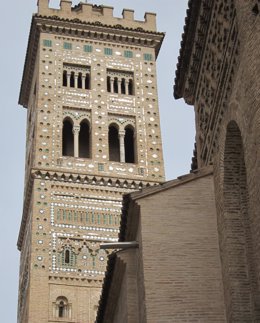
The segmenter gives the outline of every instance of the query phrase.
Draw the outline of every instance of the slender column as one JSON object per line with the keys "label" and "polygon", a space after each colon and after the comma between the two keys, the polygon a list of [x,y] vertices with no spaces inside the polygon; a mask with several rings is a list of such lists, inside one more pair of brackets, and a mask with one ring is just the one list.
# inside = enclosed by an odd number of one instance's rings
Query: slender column
{"label": "slender column", "polygon": [[121,94],[121,87],[122,79],[119,79],[118,77],[118,94]]}
{"label": "slender column", "polygon": [[78,74],[75,73],[74,76],[74,87],[77,88],[78,88]]}
{"label": "slender column", "polygon": [[125,161],[125,145],[124,141],[125,137],[125,131],[123,130],[124,131],[119,131],[119,135],[120,151],[120,162],[124,163]]}
{"label": "slender column", "polygon": [[86,89],[86,83],[85,82],[86,78],[85,74],[82,74],[82,89]]}
{"label": "slender column", "polygon": [[74,141],[74,157],[79,157],[79,138],[80,126],[75,126],[73,127]]}
{"label": "slender column", "polygon": [[70,73],[67,73],[67,87],[70,87],[70,75],[71,77]]}
{"label": "slender column", "polygon": [[128,95],[129,95],[129,81],[127,78],[125,81],[125,94]]}
{"label": "slender column", "polygon": [[111,93],[114,93],[114,78],[110,78],[110,83]]}

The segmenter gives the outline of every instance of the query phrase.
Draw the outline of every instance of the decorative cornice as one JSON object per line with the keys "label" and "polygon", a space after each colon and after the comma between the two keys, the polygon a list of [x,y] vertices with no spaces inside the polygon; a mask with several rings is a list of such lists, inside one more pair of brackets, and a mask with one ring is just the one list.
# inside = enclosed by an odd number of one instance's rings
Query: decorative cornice
{"label": "decorative cornice", "polygon": [[82,284],[87,285],[87,286],[91,285],[94,287],[100,287],[102,283],[103,279],[90,278],[86,277],[76,277],[51,275],[50,277],[49,275],[49,280],[50,284],[52,282],[56,284],[64,284],[64,282],[65,280],[67,284],[72,284],[70,285],[78,286],[76,285],[82,286]]}
{"label": "decorative cornice", "polygon": [[32,169],[31,174],[32,178],[35,179],[51,180],[61,182],[73,183],[78,184],[86,184],[91,185],[112,187],[126,189],[130,189],[137,190],[148,187],[160,184],[156,181],[138,180],[124,178],[92,175],[88,175],[69,172],[65,172],[44,170]]}
{"label": "decorative cornice", "polygon": [[43,32],[73,37],[86,38],[90,38],[97,41],[107,41],[107,42],[127,44],[133,46],[141,46],[154,48],[157,58],[165,33],[146,31],[140,27],[135,29],[133,28],[124,27],[121,25],[107,25],[100,22],[84,22],[78,19],[73,19],[73,20],[61,18],[57,16],[47,17],[49,16],[34,15],[32,19],[31,27],[26,56],[22,81],[19,99],[18,103],[27,108],[36,58],[40,33]]}
{"label": "decorative cornice", "polygon": [[183,98],[187,104],[194,104],[197,82],[198,78],[205,46],[205,44],[213,6],[213,0],[189,0],[187,14],[185,21],[184,31],[182,38],[180,52],[177,65],[174,88],[174,95],[175,99]]}
{"label": "decorative cornice", "polygon": [[73,183],[79,185],[84,185],[101,186],[109,188],[114,188],[124,190],[133,190],[133,191],[142,189],[146,187],[154,186],[160,184],[157,182],[136,180],[130,179],[124,179],[113,177],[104,177],[92,175],[86,175],[80,174],[50,171],[44,170],[32,169],[30,177],[26,186],[24,201],[24,206],[21,224],[18,239],[17,245],[19,250],[21,250],[23,239],[28,218],[28,211],[31,198],[32,192],[33,183],[35,179],[50,180],[58,182],[67,183]]}

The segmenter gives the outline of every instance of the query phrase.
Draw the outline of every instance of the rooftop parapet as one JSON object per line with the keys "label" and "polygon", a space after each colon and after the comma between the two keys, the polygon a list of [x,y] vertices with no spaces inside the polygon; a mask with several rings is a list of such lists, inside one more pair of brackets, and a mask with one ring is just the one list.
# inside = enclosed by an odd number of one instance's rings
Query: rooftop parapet
{"label": "rooftop parapet", "polygon": [[38,0],[38,14],[44,16],[49,16],[47,17],[55,16],[60,18],[73,20],[74,19],[78,19],[84,22],[99,22],[103,24],[108,25],[114,26],[119,25],[129,28],[141,28],[147,31],[156,31],[156,13],[145,13],[144,21],[139,21],[134,19],[134,11],[129,9],[124,9],[122,13],[122,18],[116,17],[113,16],[113,7],[103,5],[99,6],[81,2],[77,6],[72,7],[72,1],[68,0],[60,0],[60,9],[49,8],[49,0]]}

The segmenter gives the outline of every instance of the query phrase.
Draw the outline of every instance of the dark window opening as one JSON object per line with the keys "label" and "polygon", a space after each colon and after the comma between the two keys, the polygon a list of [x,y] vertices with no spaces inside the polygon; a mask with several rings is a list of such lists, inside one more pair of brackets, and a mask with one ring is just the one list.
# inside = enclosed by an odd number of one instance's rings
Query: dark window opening
{"label": "dark window opening", "polygon": [[114,126],[110,126],[109,129],[109,160],[111,161],[115,161],[119,162],[120,160],[120,149],[119,138],[118,129]]}
{"label": "dark window opening", "polygon": [[135,155],[134,138],[134,131],[132,128],[128,127],[125,130],[125,137],[124,141],[125,147],[125,162],[128,163],[135,163]]}
{"label": "dark window opening", "polygon": [[73,72],[71,72],[70,79],[70,87],[74,88],[75,86],[75,73]]}
{"label": "dark window opening", "polygon": [[114,80],[114,93],[118,93],[118,80],[116,77]]}
{"label": "dark window opening", "polygon": [[79,73],[78,78],[78,88],[82,89],[82,73]]}
{"label": "dark window opening", "polygon": [[63,71],[63,86],[67,87],[67,71]]}
{"label": "dark window opening", "polygon": [[90,87],[90,74],[86,74],[85,83],[85,89],[88,89],[89,91]]}
{"label": "dark window opening", "polygon": [[69,264],[70,262],[70,252],[71,251],[67,250],[65,252],[65,264]]}
{"label": "dark window opening", "polygon": [[107,91],[110,92],[111,92],[111,79],[109,75],[107,78]]}
{"label": "dark window opening", "polygon": [[82,121],[80,125],[79,140],[79,157],[84,158],[90,158],[90,130],[89,125],[87,121]]}
{"label": "dark window opening", "polygon": [[62,317],[66,316],[64,315],[65,313],[65,305],[63,301],[60,301],[59,306],[58,317],[62,318]]}
{"label": "dark window opening", "polygon": [[122,94],[126,94],[126,84],[125,79],[122,79],[121,84],[121,92]]}
{"label": "dark window opening", "polygon": [[73,128],[72,123],[69,121],[71,120],[64,120],[63,124],[62,141],[62,155],[65,156],[74,156],[74,143]]}
{"label": "dark window opening", "polygon": [[133,81],[131,78],[129,81],[128,87],[128,91],[129,95],[133,95],[133,91],[134,93],[133,88]]}

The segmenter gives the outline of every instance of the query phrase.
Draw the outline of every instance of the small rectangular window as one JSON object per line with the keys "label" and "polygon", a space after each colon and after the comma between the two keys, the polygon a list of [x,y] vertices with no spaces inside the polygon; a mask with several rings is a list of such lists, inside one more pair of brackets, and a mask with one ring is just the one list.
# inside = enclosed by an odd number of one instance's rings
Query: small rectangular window
{"label": "small rectangular window", "polygon": [[64,42],[63,47],[65,49],[71,50],[72,48],[72,43]]}
{"label": "small rectangular window", "polygon": [[104,48],[104,54],[107,55],[112,55],[113,53],[112,49],[110,48]]}
{"label": "small rectangular window", "polygon": [[128,50],[124,51],[124,57],[129,58],[133,58],[133,52],[131,51],[126,51]]}
{"label": "small rectangular window", "polygon": [[84,45],[84,52],[92,52],[93,50],[92,45]]}
{"label": "small rectangular window", "polygon": [[144,56],[144,60],[149,61],[151,61],[153,59],[152,54],[145,53]]}
{"label": "small rectangular window", "polygon": [[43,42],[43,46],[48,47],[52,47],[52,41],[50,40],[44,39]]}

